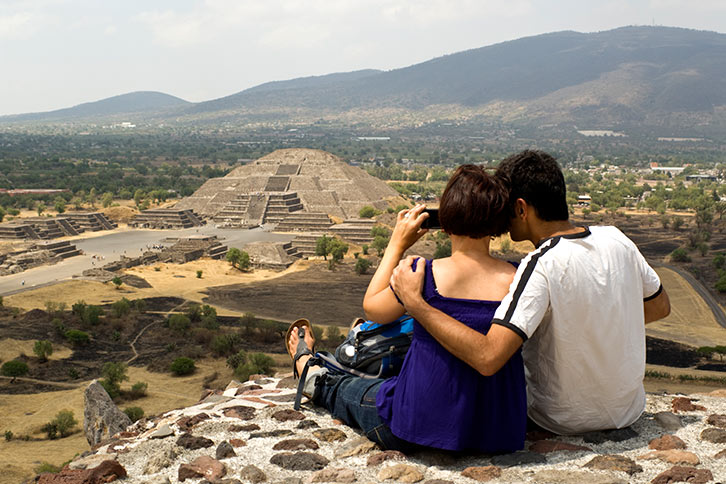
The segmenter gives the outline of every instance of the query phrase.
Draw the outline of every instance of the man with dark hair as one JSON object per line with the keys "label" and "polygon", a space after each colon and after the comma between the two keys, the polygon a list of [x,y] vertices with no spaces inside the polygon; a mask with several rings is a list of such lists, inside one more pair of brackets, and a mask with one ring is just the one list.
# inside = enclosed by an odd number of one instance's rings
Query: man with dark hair
{"label": "man with dark hair", "polygon": [[525,151],[503,160],[496,173],[510,189],[511,226],[510,235],[514,241],[530,240],[536,248],[523,259],[508,293],[495,313],[490,331],[485,335],[477,333],[426,304],[420,296],[423,271],[413,271],[414,257],[403,259],[390,279],[392,287],[407,309],[445,348],[484,375],[494,374],[522,345],[526,370],[529,418],[539,426],[559,434],[569,434],[624,427],[632,424],[644,411],[645,395],[642,383],[645,366],[645,324],[669,315],[670,303],[657,275],[644,259],[633,242],[614,227],[578,227],[569,222],[564,177],[555,159],[540,151]]}

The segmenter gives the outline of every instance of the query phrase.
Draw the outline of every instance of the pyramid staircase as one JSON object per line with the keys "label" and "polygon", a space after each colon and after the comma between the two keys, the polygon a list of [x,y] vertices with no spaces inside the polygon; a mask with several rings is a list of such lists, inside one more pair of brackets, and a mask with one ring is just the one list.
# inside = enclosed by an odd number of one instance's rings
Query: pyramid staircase
{"label": "pyramid staircase", "polygon": [[173,209],[152,209],[146,210],[135,216],[129,225],[133,227],[159,229],[177,229],[188,228],[203,225],[204,222],[189,209],[185,210]]}
{"label": "pyramid staircase", "polygon": [[371,219],[349,219],[340,224],[335,225],[330,228],[330,231],[341,239],[360,245],[365,244],[370,244],[374,238],[371,235],[371,230],[375,225],[375,220]]}
{"label": "pyramid staircase", "polygon": [[325,231],[334,224],[328,215],[324,213],[319,213],[298,211],[289,214],[276,226],[275,231],[281,232],[302,231],[313,231],[311,232]]}

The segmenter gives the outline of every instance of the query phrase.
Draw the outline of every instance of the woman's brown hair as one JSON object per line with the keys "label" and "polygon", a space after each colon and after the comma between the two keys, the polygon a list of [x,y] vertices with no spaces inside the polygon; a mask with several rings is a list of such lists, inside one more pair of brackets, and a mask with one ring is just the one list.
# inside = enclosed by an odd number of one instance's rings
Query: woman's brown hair
{"label": "woman's brown hair", "polygon": [[508,191],[502,182],[493,175],[489,174],[482,167],[470,164],[466,164],[458,167],[449,180],[440,201],[439,216],[442,228],[447,234],[466,236],[473,238],[482,238],[488,236],[497,236],[509,231],[510,217],[508,207]]}

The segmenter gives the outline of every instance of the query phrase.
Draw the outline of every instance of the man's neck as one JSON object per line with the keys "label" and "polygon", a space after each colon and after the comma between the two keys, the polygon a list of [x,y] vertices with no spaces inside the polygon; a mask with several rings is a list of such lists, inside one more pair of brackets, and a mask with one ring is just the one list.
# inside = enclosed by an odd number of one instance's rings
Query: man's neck
{"label": "man's neck", "polygon": [[568,219],[564,221],[539,221],[532,233],[530,240],[535,246],[546,239],[558,236],[579,233],[585,230],[583,227],[573,225]]}

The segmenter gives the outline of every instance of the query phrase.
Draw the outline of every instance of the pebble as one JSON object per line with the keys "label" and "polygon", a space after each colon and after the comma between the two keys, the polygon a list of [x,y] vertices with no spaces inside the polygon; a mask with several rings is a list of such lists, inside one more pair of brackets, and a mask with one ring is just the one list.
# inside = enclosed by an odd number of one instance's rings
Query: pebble
{"label": "pebble", "polygon": [[626,428],[594,432],[583,434],[583,438],[586,443],[592,443],[599,444],[610,441],[611,442],[621,442],[633,438],[638,437],[638,433],[628,426]]}
{"label": "pebble", "polygon": [[245,480],[254,483],[258,483],[262,482],[267,481],[267,476],[264,471],[257,467],[253,465],[247,465],[241,469],[240,473],[240,477]]}
{"label": "pebble", "polygon": [[546,463],[547,461],[546,457],[542,454],[528,451],[519,451],[511,453],[499,455],[492,457],[491,461],[493,465],[504,467],[509,467],[522,465]]}
{"label": "pebble", "polygon": [[700,461],[697,455],[691,452],[678,449],[670,449],[666,450],[657,450],[642,455],[637,458],[647,460],[656,459],[673,464],[680,464],[699,465]]}
{"label": "pebble", "polygon": [[47,473],[41,474],[37,482],[40,484],[71,484],[76,483],[80,484],[89,483],[106,483],[127,477],[126,469],[114,460],[106,460],[93,469],[71,469],[67,467],[57,474]]}
{"label": "pebble", "polygon": [[481,466],[477,467],[469,467],[463,470],[461,474],[466,477],[473,479],[480,482],[485,482],[500,477],[502,472],[501,468],[494,466]]}
{"label": "pebble", "polygon": [[299,422],[299,424],[295,428],[302,429],[318,428],[320,427],[318,423],[312,420],[308,419]]}
{"label": "pebble", "polygon": [[615,477],[586,471],[560,470],[553,469],[540,471],[533,474],[533,482],[537,483],[558,484],[627,484],[629,482]]}
{"label": "pebble", "polygon": [[328,459],[316,453],[304,452],[291,453],[289,452],[282,452],[284,453],[275,454],[270,460],[271,463],[288,470],[299,470],[306,471],[322,469],[330,463]]}
{"label": "pebble", "polygon": [[698,469],[693,467],[675,466],[663,472],[651,481],[651,484],[668,484],[676,482],[687,482],[691,484],[704,484],[713,479],[712,473],[707,469]]}
{"label": "pebble", "polygon": [[250,433],[249,439],[257,438],[278,437],[293,435],[293,431],[286,429],[277,429],[271,431]]}
{"label": "pebble", "polygon": [[584,465],[585,467],[597,470],[609,470],[621,471],[631,475],[642,472],[643,471],[642,467],[636,464],[632,459],[619,455],[599,455],[594,458]]}
{"label": "pebble", "polygon": [[286,450],[290,451],[299,450],[315,450],[319,449],[319,445],[314,440],[306,438],[301,439],[289,439],[281,441],[277,443],[273,446],[273,450]]}
{"label": "pebble", "polygon": [[683,449],[687,447],[684,441],[678,437],[670,434],[666,434],[661,437],[651,440],[648,445],[649,448],[656,450]]}
{"label": "pebble", "polygon": [[370,456],[367,460],[367,466],[375,466],[379,465],[388,460],[405,460],[406,456],[402,452],[394,450],[386,450],[375,454]]}
{"label": "pebble", "polygon": [[236,418],[243,420],[249,420],[253,418],[256,410],[252,407],[244,406],[239,405],[239,406],[228,407],[223,410],[223,415],[227,417]]}
{"label": "pebble", "polygon": [[707,422],[710,425],[724,429],[726,429],[726,415],[718,414],[713,414],[708,417]]}
{"label": "pebble", "polygon": [[685,397],[675,397],[672,401],[672,408],[675,413],[682,412],[701,411],[705,411],[706,409],[704,406],[698,405],[692,403],[693,399]]}
{"label": "pebble", "polygon": [[662,427],[666,430],[671,431],[676,431],[683,427],[680,417],[671,412],[659,412],[654,415],[654,420]]}
{"label": "pebble", "polygon": [[171,436],[175,435],[175,433],[168,424],[163,424],[154,431],[148,438],[155,439],[162,439]]}
{"label": "pebble", "polygon": [[235,424],[228,427],[228,431],[233,432],[249,431],[253,431],[260,430],[260,426],[257,424],[253,424],[239,425]]}
{"label": "pebble", "polygon": [[210,447],[214,445],[214,443],[212,440],[202,437],[194,436],[188,433],[185,433],[177,439],[176,444],[187,449],[193,450]]}
{"label": "pebble", "polygon": [[282,422],[294,420],[303,420],[306,418],[303,413],[292,409],[285,409],[274,412],[271,417]]}
{"label": "pebble", "polygon": [[592,451],[592,449],[588,447],[557,441],[544,440],[533,443],[528,450],[542,454],[561,451]]}
{"label": "pebble", "polygon": [[401,463],[386,467],[385,467],[378,472],[377,477],[380,480],[394,480],[398,482],[410,483],[421,482],[424,478],[424,474],[415,466],[408,464]]}
{"label": "pebble", "polygon": [[310,482],[323,482],[346,483],[351,483],[356,481],[356,475],[352,469],[336,468],[338,469],[324,469],[313,473],[310,479]]}
{"label": "pebble", "polygon": [[223,441],[217,446],[215,454],[217,460],[223,459],[237,456],[236,452],[235,452],[233,447],[230,442]]}
{"label": "pebble", "polygon": [[210,481],[215,481],[221,479],[226,473],[226,467],[219,461],[207,456],[200,456],[190,463],[188,464],[181,464],[178,470],[178,480],[181,481],[192,478],[196,479],[202,477]]}
{"label": "pebble", "polygon": [[167,448],[153,453],[147,461],[143,471],[144,474],[154,474],[166,468],[171,467],[178,455],[174,448]]}
{"label": "pebble", "polygon": [[365,437],[359,437],[345,445],[340,447],[335,450],[335,458],[343,458],[358,455],[366,454],[378,448],[376,444]]}
{"label": "pebble", "polygon": [[182,417],[176,421],[177,426],[181,429],[185,431],[190,431],[194,426],[203,421],[211,418],[207,413],[201,413],[191,417],[187,416]]}
{"label": "pebble", "polygon": [[229,441],[232,446],[235,447],[242,447],[247,445],[245,441],[240,439],[230,439]]}
{"label": "pebble", "polygon": [[322,429],[314,431],[313,434],[318,439],[326,442],[341,441],[345,440],[347,437],[345,433],[341,430],[332,428]]}
{"label": "pebble", "polygon": [[701,431],[700,438],[703,440],[714,443],[726,443],[726,430],[721,429],[717,428],[708,428]]}

